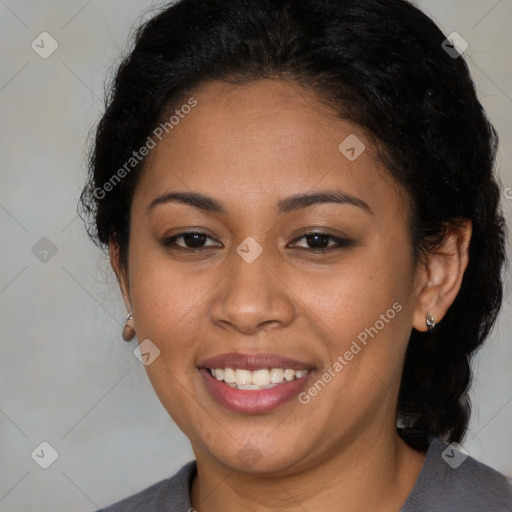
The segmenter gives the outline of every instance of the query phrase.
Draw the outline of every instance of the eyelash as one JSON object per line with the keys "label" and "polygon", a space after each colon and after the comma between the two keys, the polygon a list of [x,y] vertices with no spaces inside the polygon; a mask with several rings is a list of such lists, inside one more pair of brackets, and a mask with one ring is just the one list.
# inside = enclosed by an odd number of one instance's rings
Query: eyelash
{"label": "eyelash", "polygon": [[[331,251],[349,247],[355,243],[352,240],[336,237],[327,233],[314,231],[306,233],[295,239],[292,243],[296,243],[300,240],[305,239],[310,236],[318,236],[327,237],[338,245],[322,248],[314,248],[302,247],[298,249],[307,250],[312,253],[326,253]],[[181,246],[174,243],[179,239],[187,235],[202,235],[213,241],[213,239],[209,235],[201,231],[186,231],[188,232],[183,232],[164,239],[161,244],[168,249],[193,252],[201,252],[215,246],[206,246],[194,248]]]}

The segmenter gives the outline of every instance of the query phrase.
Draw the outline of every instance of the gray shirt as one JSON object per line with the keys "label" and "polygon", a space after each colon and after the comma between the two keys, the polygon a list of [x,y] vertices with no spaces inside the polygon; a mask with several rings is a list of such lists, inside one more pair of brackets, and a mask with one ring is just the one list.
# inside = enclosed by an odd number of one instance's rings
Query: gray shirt
{"label": "gray shirt", "polygon": [[[424,464],[413,488],[400,512],[512,512],[512,488],[503,475],[470,457],[465,458],[461,453],[449,448],[447,444],[436,438],[431,439]],[[193,512],[190,500],[190,485],[196,473],[196,465],[194,461],[187,464],[171,478],[157,483],[143,491],[107,508],[102,512]]]}

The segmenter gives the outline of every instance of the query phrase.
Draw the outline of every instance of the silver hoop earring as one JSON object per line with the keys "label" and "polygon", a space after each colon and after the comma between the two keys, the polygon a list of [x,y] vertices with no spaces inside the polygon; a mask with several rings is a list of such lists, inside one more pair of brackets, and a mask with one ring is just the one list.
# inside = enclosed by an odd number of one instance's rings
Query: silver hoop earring
{"label": "silver hoop earring", "polygon": [[433,329],[436,325],[436,323],[434,317],[428,311],[426,318],[426,322],[427,328],[429,331]]}

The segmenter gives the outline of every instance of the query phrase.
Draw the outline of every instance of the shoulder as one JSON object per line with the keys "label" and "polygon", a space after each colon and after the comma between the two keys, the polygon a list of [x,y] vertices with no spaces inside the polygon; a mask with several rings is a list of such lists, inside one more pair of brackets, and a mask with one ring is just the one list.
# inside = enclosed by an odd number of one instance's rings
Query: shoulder
{"label": "shoulder", "polygon": [[178,512],[187,511],[190,507],[190,487],[191,481],[196,471],[196,464],[194,460],[184,466],[171,478],[156,483],[142,491],[112,505],[96,512]]}
{"label": "shoulder", "polygon": [[456,449],[439,439],[433,438],[430,443],[425,462],[415,485],[401,512],[425,511],[432,512],[480,512],[484,510],[488,512],[512,512],[512,488],[504,476],[497,471]]}

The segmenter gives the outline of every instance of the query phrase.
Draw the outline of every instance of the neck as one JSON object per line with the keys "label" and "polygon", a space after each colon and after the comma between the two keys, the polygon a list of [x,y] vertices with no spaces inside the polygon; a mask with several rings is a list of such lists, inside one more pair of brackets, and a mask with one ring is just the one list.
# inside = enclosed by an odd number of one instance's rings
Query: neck
{"label": "neck", "polygon": [[192,486],[192,506],[199,512],[222,510],[228,512],[240,510],[268,512],[272,511],[321,510],[327,512],[360,512],[377,509],[381,512],[397,512],[406,500],[414,485],[425,459],[425,454],[417,452],[406,445],[394,431],[389,435],[361,435],[346,447],[328,458],[323,457],[320,463],[313,463],[305,470],[292,473],[288,472],[257,474],[237,472],[196,454],[198,472]]}

